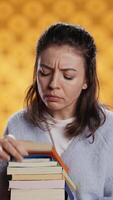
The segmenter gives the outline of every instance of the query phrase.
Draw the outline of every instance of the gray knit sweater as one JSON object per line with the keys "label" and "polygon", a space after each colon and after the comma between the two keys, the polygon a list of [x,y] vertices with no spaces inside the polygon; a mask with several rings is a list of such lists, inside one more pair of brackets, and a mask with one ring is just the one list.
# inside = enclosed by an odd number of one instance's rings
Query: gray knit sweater
{"label": "gray knit sweater", "polygon": [[[77,186],[77,191],[76,195],[78,200],[113,200],[113,113],[109,111],[105,110],[106,116],[106,120],[104,124],[96,131],[94,143],[91,144],[92,138],[86,138],[85,136],[88,132],[87,128],[81,136],[75,137],[68,147],[62,155],[62,158],[69,167],[69,174],[72,179]],[[49,142],[47,135],[44,131],[25,120],[23,116],[23,111],[14,114],[9,120],[5,130],[5,134],[12,134],[18,139],[29,140],[41,142]],[[8,182],[6,174],[6,169],[7,163],[4,161],[0,161],[0,200],[9,200],[8,191]]]}

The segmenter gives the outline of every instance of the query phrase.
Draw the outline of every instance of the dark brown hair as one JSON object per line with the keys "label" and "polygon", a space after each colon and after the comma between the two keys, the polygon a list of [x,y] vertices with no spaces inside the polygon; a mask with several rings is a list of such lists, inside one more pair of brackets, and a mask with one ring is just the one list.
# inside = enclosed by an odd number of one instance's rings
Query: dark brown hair
{"label": "dark brown hair", "polygon": [[41,121],[46,121],[46,117],[45,113],[48,113],[48,108],[44,104],[39,94],[37,86],[37,81],[36,79],[37,75],[36,70],[37,72],[37,63],[39,55],[50,45],[58,45],[56,46],[67,45],[73,47],[80,52],[83,57],[85,61],[85,72],[88,88],[82,91],[77,101],[75,112],[75,120],[71,123],[66,126],[65,131],[67,137],[72,137],[81,134],[86,127],[88,128],[90,132],[89,136],[92,135],[94,140],[94,134],[97,128],[103,124],[105,120],[105,115],[102,107],[99,103],[98,100],[99,84],[96,71],[96,46],[93,38],[83,27],[66,24],[62,23],[58,23],[51,26],[43,33],[38,41],[36,55],[36,59],[34,69],[33,77],[33,81],[31,85],[28,90],[25,100],[27,107],[25,116],[35,125],[41,127]]}

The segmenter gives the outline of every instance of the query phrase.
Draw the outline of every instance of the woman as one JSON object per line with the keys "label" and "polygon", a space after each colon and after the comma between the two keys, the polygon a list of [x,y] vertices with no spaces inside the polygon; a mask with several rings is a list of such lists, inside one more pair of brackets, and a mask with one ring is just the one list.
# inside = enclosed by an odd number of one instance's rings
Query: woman
{"label": "woman", "polygon": [[78,200],[98,200],[113,199],[113,136],[112,132],[113,128],[113,113],[102,107],[98,101],[98,80],[96,72],[96,47],[92,36],[85,30],[82,27],[59,23],[49,27],[42,35],[38,41],[36,59],[33,76],[33,81],[26,95],[26,108],[23,110],[15,114],[9,119],[4,136],[0,141],[1,147],[0,154],[1,160],[1,188],[7,187],[5,176],[6,163],[10,158],[10,154],[17,160],[21,161],[24,155],[28,154],[23,146],[19,144],[18,139],[29,140],[51,143],[54,145],[57,151],[69,168],[69,175],[78,188],[76,195]]}

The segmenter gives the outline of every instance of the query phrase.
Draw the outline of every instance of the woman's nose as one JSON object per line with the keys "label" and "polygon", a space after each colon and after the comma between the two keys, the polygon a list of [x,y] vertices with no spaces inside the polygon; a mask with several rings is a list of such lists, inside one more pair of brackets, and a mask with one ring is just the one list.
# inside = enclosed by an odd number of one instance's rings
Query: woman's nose
{"label": "woman's nose", "polygon": [[59,75],[58,74],[54,74],[51,79],[49,83],[49,88],[53,89],[58,88],[59,88],[59,83],[60,85],[59,79]]}

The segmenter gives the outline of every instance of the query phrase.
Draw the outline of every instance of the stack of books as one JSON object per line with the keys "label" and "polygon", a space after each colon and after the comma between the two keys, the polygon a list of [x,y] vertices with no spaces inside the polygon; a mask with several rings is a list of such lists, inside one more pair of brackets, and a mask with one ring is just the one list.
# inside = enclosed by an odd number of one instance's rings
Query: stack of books
{"label": "stack of books", "polygon": [[7,174],[11,176],[10,180],[9,181],[9,189],[11,192],[11,200],[25,200],[26,197],[27,199],[28,200],[38,200],[36,199],[42,200],[46,200],[44,199],[51,200],[65,200],[66,198],[66,191],[69,196],[71,200],[75,199],[72,193],[76,191],[76,187],[71,180],[68,175],[68,169],[64,162],[63,161],[51,144],[41,144],[28,141],[20,141],[24,146],[29,153],[29,156],[25,157],[22,162],[10,161],[8,165],[7,172]]}

